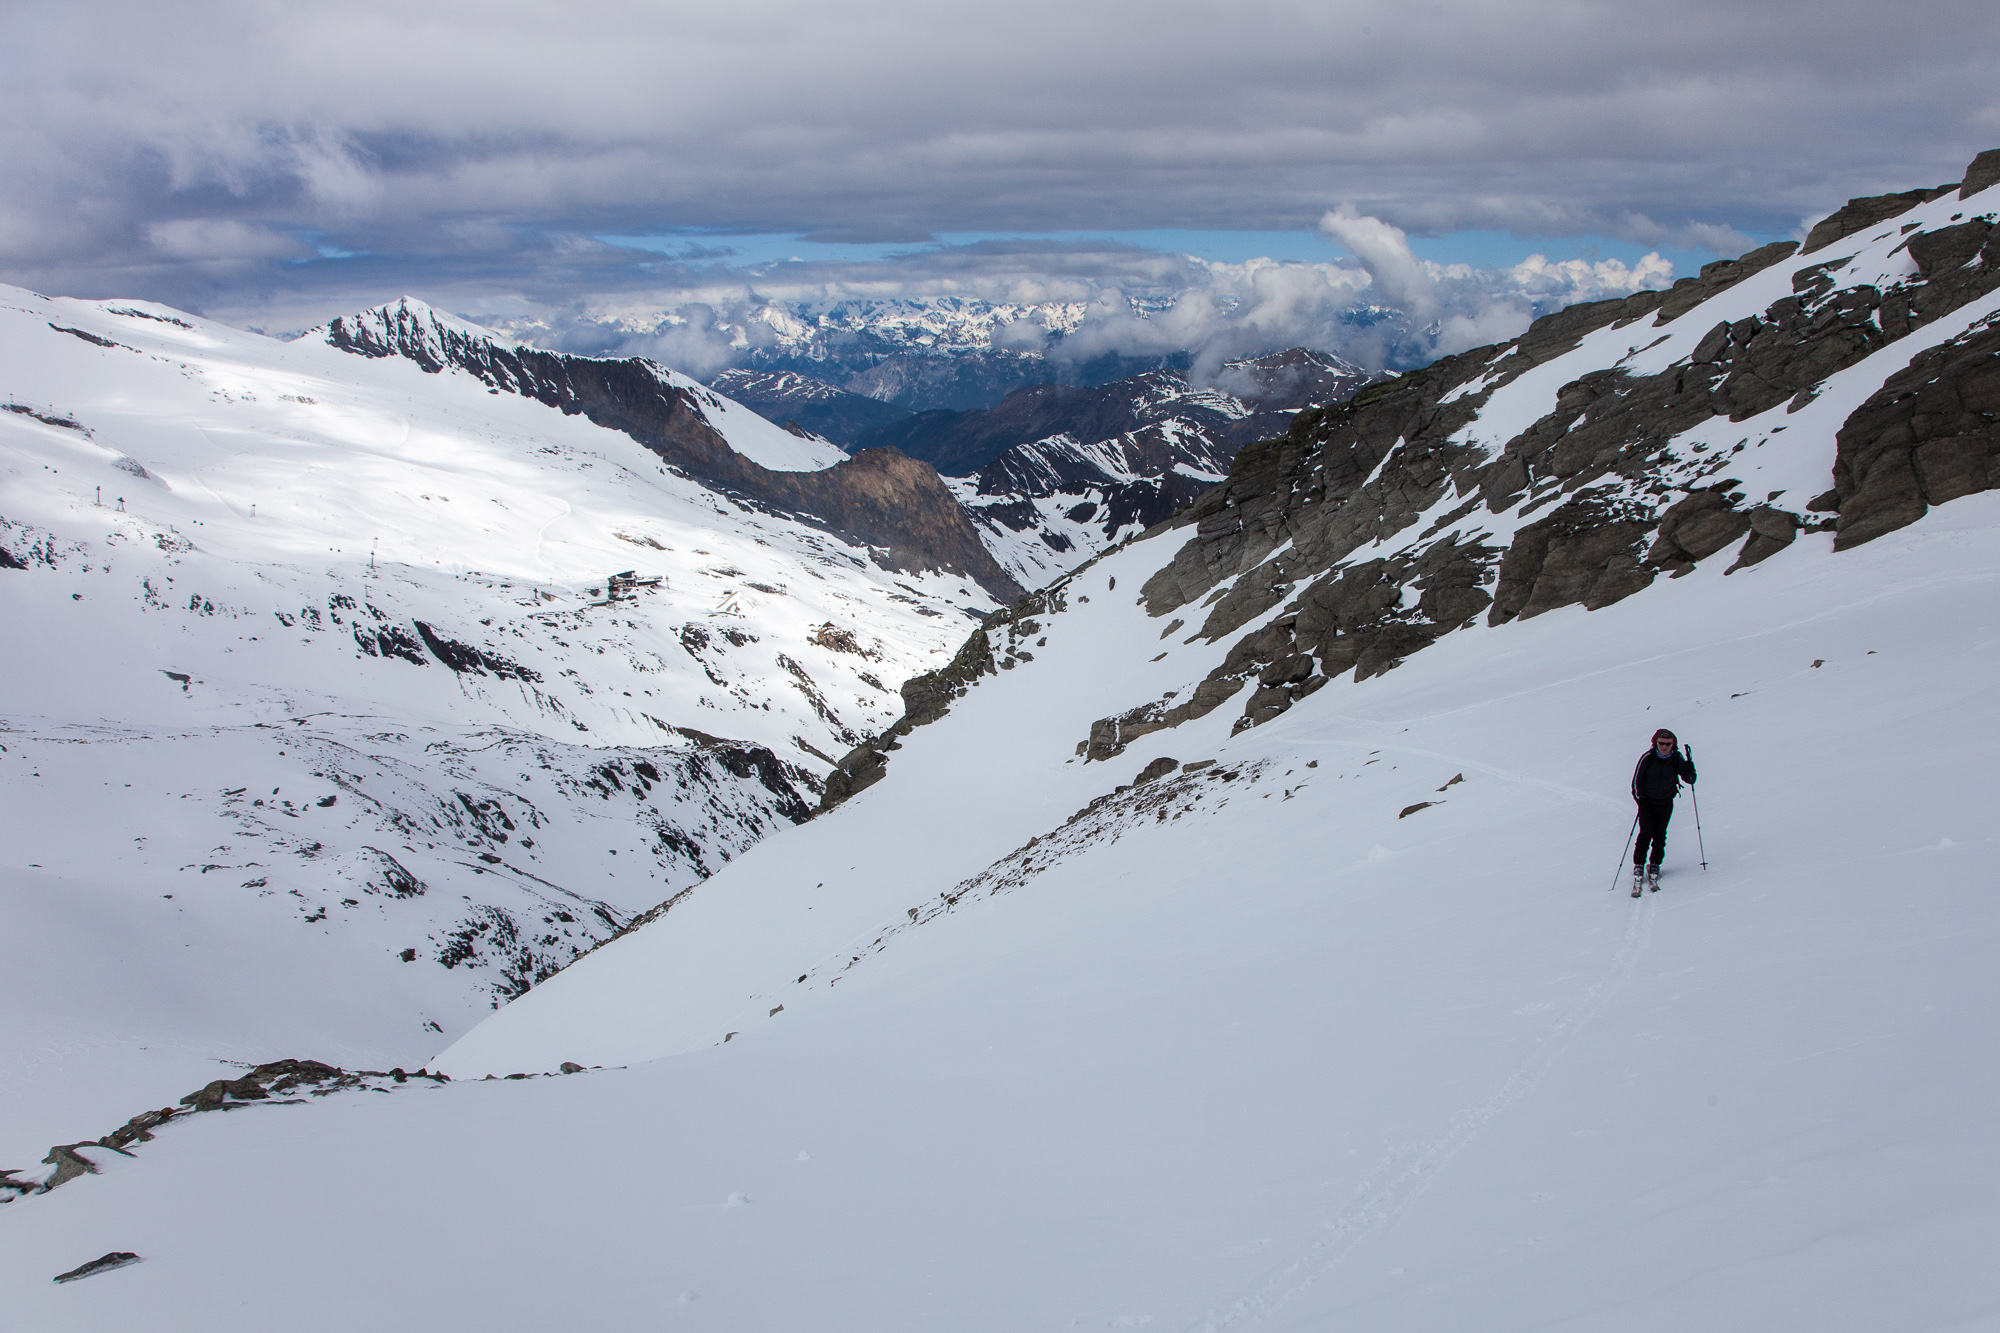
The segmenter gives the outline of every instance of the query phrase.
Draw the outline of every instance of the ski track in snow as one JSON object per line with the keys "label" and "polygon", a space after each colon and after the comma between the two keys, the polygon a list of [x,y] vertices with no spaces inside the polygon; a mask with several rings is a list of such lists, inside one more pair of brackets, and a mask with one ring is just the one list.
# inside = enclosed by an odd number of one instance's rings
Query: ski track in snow
{"label": "ski track in snow", "polygon": [[1188,1328],[1188,1333],[1210,1333],[1262,1323],[1345,1261],[1357,1246],[1372,1236],[1386,1233],[1496,1116],[1534,1089],[1585,1027],[1633,973],[1646,950],[1658,908],[1658,898],[1650,894],[1630,913],[1619,949],[1604,972],[1537,1041],[1537,1049],[1484,1101],[1459,1113],[1438,1137],[1393,1155],[1360,1186],[1355,1202],[1322,1226],[1314,1238],[1256,1288]]}

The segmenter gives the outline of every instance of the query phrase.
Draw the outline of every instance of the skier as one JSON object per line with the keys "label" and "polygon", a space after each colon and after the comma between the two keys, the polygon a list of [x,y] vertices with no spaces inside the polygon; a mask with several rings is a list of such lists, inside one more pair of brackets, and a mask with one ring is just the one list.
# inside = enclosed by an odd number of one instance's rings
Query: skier
{"label": "skier", "polygon": [[1638,808],[1637,839],[1634,850],[1632,896],[1639,897],[1644,886],[1657,893],[1667,830],[1682,778],[1692,785],[1697,777],[1693,762],[1680,751],[1675,734],[1663,727],[1654,734],[1653,743],[1636,764],[1631,785],[1632,795]]}

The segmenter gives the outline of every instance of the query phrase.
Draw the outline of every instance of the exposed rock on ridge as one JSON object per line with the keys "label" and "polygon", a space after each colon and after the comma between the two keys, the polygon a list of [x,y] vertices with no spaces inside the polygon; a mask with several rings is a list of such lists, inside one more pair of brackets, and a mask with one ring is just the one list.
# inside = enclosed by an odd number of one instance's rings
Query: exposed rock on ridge
{"label": "exposed rock on ridge", "polygon": [[[1516,342],[1466,353],[1366,390],[1345,404],[1301,416],[1286,436],[1239,453],[1228,479],[1173,520],[1196,533],[1144,589],[1150,613],[1164,616],[1209,595],[1201,636],[1219,640],[1282,605],[1278,615],[1237,641],[1223,664],[1178,707],[1146,704],[1094,727],[1089,754],[1108,758],[1136,735],[1206,713],[1256,679],[1238,726],[1260,723],[1346,669],[1365,679],[1485,612],[1490,625],[1576,603],[1595,610],[1644,589],[1662,572],[1678,574],[1743,539],[1732,571],[1767,558],[1834,513],[1841,550],[1918,519],[1929,505],[1993,486],[2000,468],[2000,334],[1986,321],[1917,357],[1847,419],[1828,465],[1833,490],[1791,509],[1751,501],[1724,472],[1742,449],[1680,451],[1675,441],[1714,417],[1736,422],[1809,405],[1833,375],[2000,288],[2000,248],[1991,215],[1904,226],[1910,275],[1890,283],[1839,283],[1852,255],[1792,269],[1791,290],[1757,314],[1714,325],[1686,357],[1648,376],[1624,368],[1652,330],[1694,314],[1707,301],[1793,255],[1784,242],[1706,268],[1669,291],[1574,307],[1539,321]],[[1498,390],[1602,329],[1632,327],[1632,353],[1557,387],[1554,409],[1508,439],[1479,440],[1475,422]],[[1852,202],[1813,231],[1819,249],[1953,192],[1950,186]],[[1412,542],[1403,532],[1427,515],[1431,522]],[[1356,561],[1364,547],[1387,553]]]}
{"label": "exposed rock on ridge", "polygon": [[[1249,690],[1236,729],[1264,723],[1345,671],[1365,680],[1482,616],[1493,626],[1572,604],[1598,610],[1734,547],[1733,573],[1789,548],[1801,531],[1833,530],[1840,551],[1920,519],[1929,506],[2000,485],[2000,308],[1961,316],[1900,366],[1885,358],[1880,388],[1843,419],[1827,452],[1824,493],[1751,497],[1734,476],[1839,374],[2000,290],[2000,198],[1978,216],[1937,210],[1888,230],[1872,230],[1954,193],[1944,187],[1852,202],[1813,232],[1825,245],[1870,230],[1850,255],[1805,264],[1787,241],[1707,266],[1667,291],[1572,307],[1540,320],[1517,340],[1448,358],[1297,418],[1285,436],[1242,449],[1226,478],[1169,522],[1193,534],[1141,590],[1151,616],[1206,612],[1195,638],[1218,642],[1239,634],[1220,665],[1192,687],[1097,720],[1078,749],[1090,760],[1110,759],[1139,737],[1204,715]],[[1482,416],[1504,389],[1606,330],[1630,330],[1604,360],[1546,388],[1552,403],[1533,420],[1481,433]],[[953,694],[1000,666],[990,636],[1009,621],[1060,607],[1026,603],[990,619],[954,662]],[[1705,305],[1778,265],[1790,278],[1758,309],[1689,333]],[[849,784],[828,787],[827,806],[875,778],[892,739],[843,760]],[[1977,158],[1959,192],[1967,198],[2000,183],[2000,151]],[[1765,423],[1731,445],[1697,437],[1716,420]],[[1677,338],[1689,350],[1645,374],[1631,368],[1646,351]],[[925,720],[913,708],[893,736]]]}
{"label": "exposed rock on ridge", "polygon": [[449,366],[470,373],[499,391],[516,393],[625,434],[702,484],[813,524],[852,542],[875,548],[886,568],[940,569],[970,577],[1002,599],[1018,596],[1021,588],[992,557],[934,468],[890,450],[873,450],[818,472],[769,471],[731,448],[702,412],[699,385],[674,383],[670,374],[644,359],[595,359],[498,344],[476,330],[439,319],[420,304],[406,299],[362,316],[341,316],[327,325],[326,340],[343,350],[370,357],[403,356],[435,374]]}

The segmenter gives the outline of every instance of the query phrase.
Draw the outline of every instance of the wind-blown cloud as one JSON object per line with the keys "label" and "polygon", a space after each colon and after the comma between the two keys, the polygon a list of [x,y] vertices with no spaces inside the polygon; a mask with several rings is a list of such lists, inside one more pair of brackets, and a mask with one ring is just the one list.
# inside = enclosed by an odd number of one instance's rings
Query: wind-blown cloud
{"label": "wind-blown cloud", "polygon": [[1409,248],[1406,232],[1377,218],[1358,214],[1352,204],[1344,204],[1320,218],[1320,230],[1359,257],[1386,303],[1400,308],[1419,324],[1428,323],[1438,312],[1438,298],[1434,279]]}

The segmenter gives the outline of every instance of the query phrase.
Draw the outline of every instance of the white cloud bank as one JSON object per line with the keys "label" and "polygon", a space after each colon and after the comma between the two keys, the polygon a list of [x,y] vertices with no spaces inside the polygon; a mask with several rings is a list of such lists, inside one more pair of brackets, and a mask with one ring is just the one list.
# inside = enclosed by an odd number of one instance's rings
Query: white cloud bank
{"label": "white cloud bank", "polygon": [[916,251],[872,262],[792,262],[745,270],[712,265],[672,269],[649,268],[642,276],[656,282],[567,302],[488,304],[466,292],[453,307],[472,319],[565,351],[651,356],[702,378],[764,352],[802,347],[817,327],[819,346],[837,346],[847,335],[827,325],[918,321],[930,335],[957,346],[1040,353],[1071,367],[1107,356],[1154,358],[1190,354],[1196,379],[1210,379],[1227,360],[1299,345],[1336,353],[1373,368],[1408,366],[1520,333],[1536,317],[1577,301],[1604,299],[1671,284],[1673,266],[1654,252],[1637,261],[1551,261],[1540,254],[1495,270],[1416,258],[1401,230],[1349,207],[1328,212],[1328,232],[1358,255],[1313,263],[1262,258],[1230,264],[1116,244],[1006,242]]}

